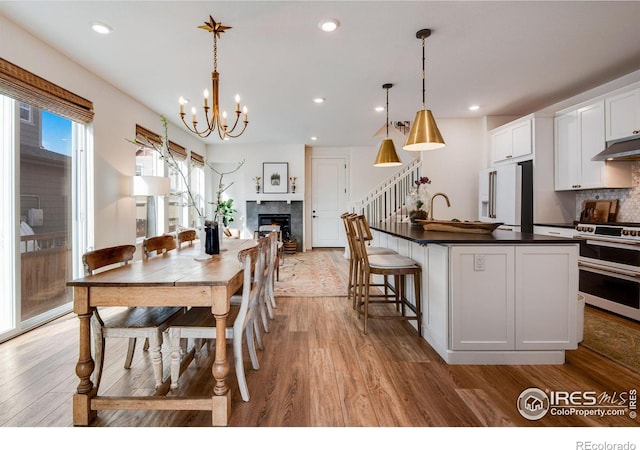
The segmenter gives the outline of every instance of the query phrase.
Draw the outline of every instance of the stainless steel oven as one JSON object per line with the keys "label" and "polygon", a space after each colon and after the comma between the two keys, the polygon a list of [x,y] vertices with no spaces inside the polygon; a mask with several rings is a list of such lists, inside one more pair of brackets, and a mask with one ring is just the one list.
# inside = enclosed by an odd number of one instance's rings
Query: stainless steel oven
{"label": "stainless steel oven", "polygon": [[580,242],[579,273],[579,290],[584,295],[586,303],[617,313],[636,320],[640,320],[640,227],[635,224],[579,224],[576,228]]}

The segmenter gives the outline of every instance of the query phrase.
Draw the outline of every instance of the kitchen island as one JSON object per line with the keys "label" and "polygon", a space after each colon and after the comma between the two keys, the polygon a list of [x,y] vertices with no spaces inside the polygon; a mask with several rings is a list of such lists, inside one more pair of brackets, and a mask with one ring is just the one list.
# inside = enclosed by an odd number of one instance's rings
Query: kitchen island
{"label": "kitchen island", "polygon": [[423,336],[448,364],[564,364],[565,350],[577,348],[578,282],[578,242],[571,238],[498,230],[490,234],[424,231],[421,226],[404,223],[371,225],[374,236],[373,245],[392,249],[415,260],[422,266],[422,296],[421,303]]}

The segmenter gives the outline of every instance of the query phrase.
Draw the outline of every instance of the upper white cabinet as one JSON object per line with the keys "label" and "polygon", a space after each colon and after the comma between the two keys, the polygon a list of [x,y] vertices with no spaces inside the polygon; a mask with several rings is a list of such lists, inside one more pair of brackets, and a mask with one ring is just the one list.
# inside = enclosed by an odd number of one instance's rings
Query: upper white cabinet
{"label": "upper white cabinet", "polygon": [[495,163],[516,159],[525,159],[533,154],[533,137],[532,132],[533,116],[529,115],[521,119],[508,123],[489,132],[492,162]]}
{"label": "upper white cabinet", "polygon": [[636,88],[625,92],[610,96],[605,98],[606,110],[606,140],[609,141],[623,140],[640,134],[640,88]]}
{"label": "upper white cabinet", "polygon": [[598,100],[573,110],[567,111],[555,117],[555,191],[606,188],[618,188],[631,187],[631,166],[624,162],[592,161],[591,158],[602,151],[606,147],[605,136],[605,100]]}

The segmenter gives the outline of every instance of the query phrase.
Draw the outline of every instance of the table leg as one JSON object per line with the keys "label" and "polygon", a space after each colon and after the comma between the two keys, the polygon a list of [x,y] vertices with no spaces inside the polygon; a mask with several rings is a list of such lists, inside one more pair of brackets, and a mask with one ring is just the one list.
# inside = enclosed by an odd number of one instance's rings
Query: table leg
{"label": "table leg", "polygon": [[231,400],[230,391],[226,381],[230,370],[230,365],[227,357],[226,348],[226,321],[228,314],[214,314],[216,322],[216,341],[215,360],[212,367],[212,373],[216,383],[213,392],[212,403],[212,425],[217,426],[227,426],[231,411]]}
{"label": "table leg", "polygon": [[91,356],[90,331],[90,322],[92,313],[87,314],[79,314],[78,316],[80,323],[80,335],[79,358],[76,367],[76,373],[80,380],[77,391],[73,399],[73,424],[87,426],[96,416],[98,412],[90,410],[90,402],[96,391],[90,378],[95,366],[94,362]]}

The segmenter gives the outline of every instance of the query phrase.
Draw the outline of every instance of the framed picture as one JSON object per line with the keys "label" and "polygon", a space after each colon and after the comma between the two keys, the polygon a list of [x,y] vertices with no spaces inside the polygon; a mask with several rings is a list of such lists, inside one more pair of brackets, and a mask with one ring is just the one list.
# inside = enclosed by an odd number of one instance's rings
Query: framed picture
{"label": "framed picture", "polygon": [[288,193],[288,163],[284,162],[277,163],[271,162],[265,162],[263,165],[263,193]]}

